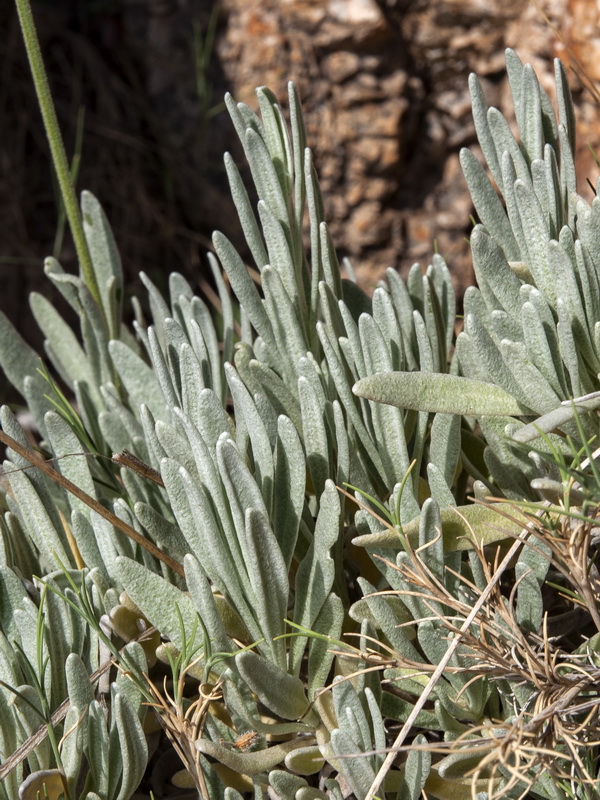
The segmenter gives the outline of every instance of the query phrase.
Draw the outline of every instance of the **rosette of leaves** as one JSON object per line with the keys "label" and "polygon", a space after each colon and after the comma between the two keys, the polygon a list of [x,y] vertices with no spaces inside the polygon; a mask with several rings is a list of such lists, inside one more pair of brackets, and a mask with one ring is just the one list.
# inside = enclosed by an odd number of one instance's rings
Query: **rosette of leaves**
{"label": "rosette of leaves", "polygon": [[[427,627],[422,605],[380,603],[368,597],[374,589],[407,589],[398,576],[404,552],[393,565],[378,560],[372,583],[355,581],[365,562],[345,546],[351,521],[370,548],[380,547],[381,524],[361,512],[356,519],[334,485],[357,485],[394,518],[394,550],[425,537],[433,572],[446,582],[443,561],[466,570],[461,553],[473,505],[436,539],[443,512],[463,501],[467,473],[488,480],[482,447],[466,417],[479,417],[493,451],[491,414],[525,416],[540,413],[498,380],[483,404],[480,384],[470,383],[476,404],[464,406],[470,396],[451,357],[455,320],[453,288],[444,260],[436,256],[425,274],[415,265],[404,283],[393,270],[370,299],[342,273],[333,250],[295,88],[289,85],[290,126],[271,92],[258,89],[260,117],[244,104],[226,101],[244,149],[260,202],[254,210],[231,157],[224,158],[232,193],[260,280],[258,288],[230,241],[217,232],[209,262],[221,300],[219,320],[180,275],[171,275],[168,302],[147,279],[149,323],[136,299],[133,331],[122,323],[123,282],[117,249],[100,206],[90,194],[83,194],[81,211],[94,280],[67,275],[53,259],[45,271],[80,317],[77,335],[43,296],[32,296],[32,310],[46,337],[47,360],[75,400],[73,407],[54,381],[38,374],[39,358],[0,317],[0,362],[8,378],[21,391],[41,432],[43,449],[58,458],[83,451],[58,462],[58,468],[86,497],[66,492],[47,474],[27,473],[28,458],[13,449],[5,466],[6,514],[1,527],[2,565],[24,580],[61,569],[80,570],[93,587],[95,611],[108,616],[114,641],[128,642],[130,614],[122,593],[181,655],[200,625],[202,644],[195,676],[222,693],[222,700],[204,705],[192,743],[200,761],[190,761],[205,797],[236,797],[232,771],[262,798],[268,786],[301,799],[350,790],[363,797],[381,759],[374,755],[355,765],[344,761],[354,744],[365,754],[384,742],[383,715],[400,721],[407,716],[376,678],[335,683],[328,702],[319,695],[333,675],[344,674],[344,657],[335,657],[328,645],[354,626],[395,646],[408,642],[424,666],[438,655],[439,629]],[[387,405],[352,393],[353,383],[396,372],[417,377],[418,402]],[[473,707],[466,719],[474,722],[485,716],[487,700],[458,680],[441,683],[437,698],[446,734],[459,691]],[[106,460],[112,451],[130,450],[160,474],[154,482]],[[460,384],[463,406],[445,405],[418,389],[439,379]],[[399,798],[416,796],[430,768],[415,757],[400,779]],[[309,760],[334,771],[330,786],[316,790],[302,775]],[[419,622],[418,649],[394,629],[397,613]],[[2,409],[2,429],[25,448],[28,441],[11,411]],[[92,637],[73,653],[92,669]],[[66,635],[58,635],[55,672],[67,654]],[[243,752],[235,744],[244,733],[256,733],[251,751]],[[56,683],[52,702],[58,702],[69,688]],[[358,586],[367,595],[348,613]],[[302,245],[305,217],[309,223],[310,248]],[[496,477],[507,494],[512,486]],[[532,579],[532,598],[540,586]]]}
{"label": "rosette of leaves", "polygon": [[[506,433],[522,443],[554,430],[572,435],[581,442],[581,432],[573,421],[574,409],[566,400],[593,395],[577,405],[580,411],[593,411],[600,405],[597,397],[600,350],[598,335],[599,295],[598,238],[600,206],[597,197],[590,204],[577,194],[574,165],[575,133],[572,101],[563,64],[555,60],[558,119],[530,64],[525,66],[511,49],[505,55],[520,139],[515,138],[505,118],[496,108],[487,108],[477,76],[471,76],[470,85],[476,131],[492,180],[470,150],[461,151],[461,162],[480,222],[470,236],[477,287],[469,287],[464,298],[464,325],[455,347],[462,381],[422,375],[367,378],[356,387],[359,394],[419,410],[424,405],[431,410],[447,410],[477,419],[489,444],[482,462],[468,457],[470,474],[492,489],[513,497],[532,496],[527,481],[538,475],[536,464],[521,449],[510,446]],[[592,435],[594,422],[581,417],[584,437]]]}
{"label": "rosette of leaves", "polygon": [[[0,573],[1,616],[0,622],[1,670],[0,684],[1,702],[0,750],[4,758],[0,770],[0,797],[6,800],[34,800],[39,796],[83,800],[127,800],[143,777],[148,750],[142,725],[146,712],[141,693],[123,674],[105,688],[110,714],[106,714],[107,704],[96,697],[90,676],[106,674],[111,665],[109,654],[95,630],[76,609],[77,597],[70,585],[82,580],[87,583],[88,610],[99,617],[102,612],[98,591],[90,576],[76,571],[48,575],[42,585],[30,583],[28,592],[15,572],[3,566]],[[134,643],[127,647],[123,661],[141,674],[147,669],[143,646]],[[18,748],[29,744],[21,756]]]}
{"label": "rosette of leaves", "polygon": [[[2,526],[3,564],[25,578],[63,568],[89,570],[98,594],[97,607],[113,623],[114,636],[123,636],[121,595],[124,588],[147,619],[178,648],[199,617],[210,641],[229,657],[211,667],[241,725],[262,735],[311,736],[324,724],[309,703],[326,681],[333,661],[325,642],[339,637],[349,601],[345,570],[359,571],[344,551],[344,523],[349,519],[334,485],[350,481],[375,494],[392,495],[403,520],[419,514],[419,466],[411,475],[400,497],[399,486],[412,460],[432,463],[440,503],[452,503],[457,471],[457,449],[441,446],[452,420],[439,416],[430,445],[430,414],[406,414],[354,398],[351,384],[373,372],[398,368],[446,371],[454,326],[454,301],[447,267],[438,256],[425,276],[415,265],[405,285],[393,271],[371,300],[341,274],[330,240],[295,90],[290,86],[290,131],[272,94],[258,91],[262,120],[244,104],[227,103],[242,139],[260,199],[257,218],[230,158],[225,161],[242,225],[261,277],[261,295],[229,242],[217,233],[214,245],[239,304],[240,326],[217,260],[209,257],[222,305],[219,327],[205,304],[179,275],[171,276],[169,304],[146,278],[151,325],[147,326],[138,301],[133,332],[121,322],[123,291],[121,266],[110,228],[96,199],[84,192],[81,211],[98,293],[92,292],[82,277],[66,275],[56,261],[48,259],[45,271],[80,317],[80,332],[77,336],[43,295],[32,296],[33,313],[46,336],[46,353],[54,371],[75,398],[73,406],[53,380],[39,374],[39,359],[3,317],[0,321],[0,361],[9,379],[20,389],[42,434],[42,447],[57,459],[61,474],[113,515],[107,519],[46,475],[25,471],[29,460],[12,449],[5,465],[7,515]],[[161,486],[106,460],[112,451],[130,450],[161,473]],[[263,776],[281,757],[261,739],[254,766],[241,754],[245,774]],[[14,415],[2,409],[2,429],[25,449],[28,442]],[[232,737],[209,716],[204,739],[217,747]],[[162,550],[181,567],[175,571],[141,545],[140,536]],[[285,641],[286,616],[308,633]],[[269,709],[275,720],[268,731],[261,730],[259,707]],[[310,223],[310,252],[302,246],[302,224],[306,212]],[[239,652],[254,644],[258,653]],[[138,533],[137,543],[122,532]]]}

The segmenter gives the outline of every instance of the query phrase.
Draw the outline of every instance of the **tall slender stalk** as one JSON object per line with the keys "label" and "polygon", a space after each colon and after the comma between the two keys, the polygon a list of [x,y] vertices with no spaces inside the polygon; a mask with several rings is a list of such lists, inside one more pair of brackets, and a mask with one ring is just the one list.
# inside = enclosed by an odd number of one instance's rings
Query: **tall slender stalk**
{"label": "tall slender stalk", "polygon": [[29,0],[15,0],[23,37],[53,162],[56,172],[66,213],[76,249],[82,277],[99,307],[103,311],[100,294],[84,232],[81,215],[76,196],[54,105],[50,91]]}

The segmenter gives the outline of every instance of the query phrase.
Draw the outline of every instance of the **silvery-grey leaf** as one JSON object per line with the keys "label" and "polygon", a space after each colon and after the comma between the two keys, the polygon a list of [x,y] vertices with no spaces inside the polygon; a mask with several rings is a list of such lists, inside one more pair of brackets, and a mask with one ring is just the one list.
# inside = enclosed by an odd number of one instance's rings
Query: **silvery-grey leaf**
{"label": "silvery-grey leaf", "polygon": [[273,530],[276,536],[288,570],[294,554],[302,510],[304,503],[306,470],[305,459],[298,433],[289,419],[283,415],[278,418],[277,440],[274,456],[274,473],[273,502],[271,516]]}
{"label": "silvery-grey leaf", "polygon": [[109,325],[109,334],[111,338],[118,338],[122,312],[123,296],[123,275],[120,257],[116,243],[106,216],[97,199],[89,191],[83,191],[81,197],[81,208],[84,230],[105,315]]}
{"label": "silvery-grey leaf", "polygon": [[[128,594],[147,619],[174,643],[179,650],[183,647],[183,633],[191,642],[196,612],[188,596],[166,580],[130,558],[121,556],[117,558],[115,566],[120,579]],[[184,632],[181,630],[181,619],[183,622]]]}
{"label": "silvery-grey leaf", "polygon": [[284,719],[293,720],[300,719],[308,709],[308,702],[304,690],[303,682],[298,678],[287,673],[278,666],[253,652],[249,650],[236,654],[235,661],[241,675],[249,687],[269,709]]}
{"label": "silvery-grey leaf", "polygon": [[[296,592],[293,618],[295,623],[306,629],[311,628],[332,588],[335,574],[335,563],[330,552],[340,537],[340,501],[333,482],[329,480],[326,484],[323,493],[320,497],[319,510],[312,543],[305,557],[300,564],[296,577]],[[300,667],[302,654],[306,642],[301,637],[292,642],[290,658],[290,668],[298,674]]]}
{"label": "silvery-grey leaf", "polygon": [[277,352],[277,344],[273,334],[273,329],[258,292],[252,281],[242,260],[229,240],[222,234],[216,231],[213,235],[213,243],[217,254],[226,271],[233,290],[253,326],[273,353]]}

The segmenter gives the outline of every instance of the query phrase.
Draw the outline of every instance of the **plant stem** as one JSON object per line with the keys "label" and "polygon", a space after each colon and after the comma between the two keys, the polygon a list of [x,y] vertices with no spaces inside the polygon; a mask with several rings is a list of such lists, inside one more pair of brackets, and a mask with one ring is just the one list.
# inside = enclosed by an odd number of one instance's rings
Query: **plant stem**
{"label": "plant stem", "polygon": [[45,129],[65,209],[79,261],[82,278],[99,307],[103,311],[100,294],[84,232],[81,215],[76,196],[54,105],[51,95],[29,0],[15,0],[22,33]]}

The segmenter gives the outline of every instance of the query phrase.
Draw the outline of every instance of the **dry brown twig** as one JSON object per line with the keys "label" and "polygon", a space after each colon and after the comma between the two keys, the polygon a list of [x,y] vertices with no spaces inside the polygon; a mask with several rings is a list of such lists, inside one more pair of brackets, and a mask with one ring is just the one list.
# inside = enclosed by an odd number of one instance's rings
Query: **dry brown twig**
{"label": "dry brown twig", "polygon": [[374,800],[375,796],[391,767],[396,756],[397,750],[404,742],[412,727],[419,713],[423,708],[437,683],[442,676],[449,662],[460,644],[462,638],[476,619],[478,613],[493,591],[501,576],[517,553],[530,532],[529,528],[525,526],[510,548],[495,572],[486,588],[481,594],[432,674],[429,682],[422,692],[385,759],[372,784],[364,800]]}
{"label": "dry brown twig", "polygon": [[[202,734],[210,704],[222,698],[219,683],[208,687],[200,686],[198,697],[186,708],[171,695],[167,688],[167,677],[164,678],[162,693],[146,674],[147,687],[156,702],[149,704],[154,709],[167,736],[195,783],[202,800],[209,800],[209,795],[201,764],[201,752],[194,746]],[[204,657],[200,656],[181,671],[178,677],[177,697],[183,697],[184,685],[187,673]],[[209,691],[205,692],[206,687]]]}
{"label": "dry brown twig", "polygon": [[[432,674],[430,679],[397,737],[365,799],[372,800],[399,751],[409,749],[402,745],[416,718],[441,676],[449,671],[448,663],[460,644],[463,656],[469,653],[474,665],[461,671],[474,671],[473,680],[484,678],[531,686],[532,708],[521,711],[510,725],[500,722],[474,728],[448,745],[451,751],[469,753],[475,745],[483,757],[472,773],[472,791],[483,776],[488,775],[489,798],[494,798],[494,785],[502,784],[501,794],[521,783],[529,789],[540,769],[546,769],[557,781],[569,778],[560,763],[571,759],[582,782],[593,782],[581,758],[581,752],[597,745],[600,735],[597,719],[600,706],[600,696],[589,696],[600,679],[600,669],[593,660],[564,651],[549,639],[546,616],[541,635],[522,630],[513,613],[518,580],[507,599],[500,590],[500,578],[523,545],[537,549],[543,557],[550,558],[535,542],[536,538],[551,548],[550,560],[581,594],[597,607],[597,585],[589,576],[589,533],[570,526],[565,537],[549,535],[542,520],[550,504],[544,502],[498,564],[498,550],[495,561],[491,566],[481,546],[476,548],[487,582],[472,606],[449,592],[407,542],[411,564],[400,568],[406,581],[416,588],[407,592],[420,597],[453,637],[444,657],[436,667],[396,659],[396,664]],[[465,621],[459,626],[441,611],[444,605]],[[473,594],[477,588],[457,574]],[[478,731],[486,734],[474,743]],[[435,753],[438,746],[425,747]]]}
{"label": "dry brown twig", "polygon": [[106,519],[123,533],[164,563],[177,574],[184,578],[184,571],[181,565],[161,550],[151,541],[145,538],[133,528],[106,509],[103,505],[86,493],[51,466],[47,464],[45,460],[32,450],[22,445],[16,440],[0,429],[0,441],[41,471],[56,483],[68,491],[87,505],[98,514]]}

